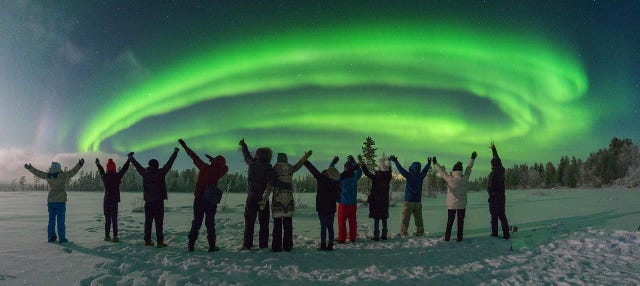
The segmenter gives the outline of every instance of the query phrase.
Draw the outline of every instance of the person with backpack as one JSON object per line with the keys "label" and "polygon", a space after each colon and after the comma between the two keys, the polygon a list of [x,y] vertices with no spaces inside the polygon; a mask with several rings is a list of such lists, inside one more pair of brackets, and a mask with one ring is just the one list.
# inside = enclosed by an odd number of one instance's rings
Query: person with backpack
{"label": "person with backpack", "polygon": [[204,155],[209,161],[209,163],[204,162],[191,148],[189,148],[183,139],[178,139],[179,143],[192,160],[198,171],[197,179],[194,192],[194,197],[193,210],[194,214],[190,231],[188,235],[188,241],[187,250],[192,253],[195,248],[195,244],[198,237],[204,219],[207,230],[208,249],[209,253],[220,249],[216,244],[215,217],[222,193],[218,186],[218,182],[228,171],[228,167],[226,164],[226,159],[220,155],[213,157],[207,154]]}
{"label": "person with backpack", "polygon": [[436,157],[433,157],[434,166],[441,176],[447,183],[447,198],[448,218],[446,227],[444,240],[449,242],[453,223],[457,215],[457,241],[461,242],[463,239],[464,221],[466,212],[467,198],[467,193],[469,189],[469,177],[470,177],[475,158],[477,157],[477,152],[473,151],[471,155],[471,158],[463,174],[463,169],[462,162],[459,161],[453,166],[451,174],[447,174],[443,168],[437,162]]}
{"label": "person with backpack", "polygon": [[159,162],[155,159],[149,160],[147,168],[144,168],[134,157],[134,153],[130,152],[128,156],[131,162],[142,177],[143,181],[143,198],[145,202],[144,245],[147,246],[155,245],[151,239],[151,227],[155,220],[157,244],[157,248],[162,248],[167,246],[164,240],[163,226],[165,209],[164,208],[164,200],[168,199],[166,184],[166,175],[170,170],[179,152],[179,148],[175,147],[171,156],[163,167],[159,169]]}
{"label": "person with backpack", "polygon": [[[54,242],[57,240],[61,243],[65,243],[69,241],[66,237],[66,208],[67,194],[65,188],[71,178],[80,170],[84,163],[84,159],[80,159],[76,165],[71,170],[67,171],[62,170],[60,163],[56,162],[52,162],[48,172],[44,172],[35,168],[29,162],[23,166],[36,177],[47,181],[49,188],[47,199],[47,204],[49,217],[48,224],[48,242]],[[58,232],[56,235],[56,224]]]}
{"label": "person with backpack", "polygon": [[[118,172],[116,169],[116,164],[110,157],[106,165],[107,170],[106,173],[98,158],[96,158],[95,163],[97,167],[105,189],[105,192],[103,200],[103,210],[105,218],[105,235],[104,240],[106,241],[119,242],[118,233],[118,205],[120,201],[120,187],[122,180],[130,165],[131,161],[128,159]],[[113,228],[113,238],[110,237],[110,233],[111,225]]]}
{"label": "person with backpack", "polygon": [[335,156],[330,167],[320,172],[318,170],[310,161],[305,161],[304,165],[314,177],[317,182],[316,205],[316,210],[321,225],[320,236],[321,240],[319,250],[324,251],[332,251],[334,248],[334,230],[333,226],[336,209],[336,202],[339,201],[341,192],[340,183],[340,173],[334,166],[338,162],[339,158]]}

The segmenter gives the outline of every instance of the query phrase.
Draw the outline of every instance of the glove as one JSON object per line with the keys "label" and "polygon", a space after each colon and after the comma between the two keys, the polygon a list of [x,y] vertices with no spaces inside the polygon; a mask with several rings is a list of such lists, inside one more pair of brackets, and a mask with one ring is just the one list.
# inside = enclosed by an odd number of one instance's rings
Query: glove
{"label": "glove", "polygon": [[132,159],[134,155],[134,152],[129,152],[131,153],[128,153],[127,157],[130,159]]}
{"label": "glove", "polygon": [[29,170],[33,167],[32,166],[29,162],[28,164],[25,164],[24,167],[28,170]]}
{"label": "glove", "polygon": [[390,155],[389,158],[390,161],[392,161],[396,162],[397,161],[397,157],[394,155]]}
{"label": "glove", "polygon": [[264,200],[259,201],[258,203],[260,210],[264,210],[266,206],[267,202],[267,201],[263,199]]}
{"label": "glove", "polygon": [[79,161],[80,166],[83,166],[84,162],[85,162],[85,160],[81,158]]}
{"label": "glove", "polygon": [[335,164],[339,161],[339,157],[338,156],[334,156],[334,157],[331,163],[334,164]]}
{"label": "glove", "polygon": [[431,164],[432,162],[432,158],[430,157],[428,157],[428,164]]}
{"label": "glove", "polygon": [[471,159],[475,159],[477,156],[477,152],[475,151],[473,151],[471,155]]}
{"label": "glove", "polygon": [[176,152],[180,151],[180,149],[176,147],[174,147],[174,152]]}
{"label": "glove", "polygon": [[492,149],[492,150],[496,149],[494,142],[492,141],[490,145],[490,149]]}
{"label": "glove", "polygon": [[244,138],[243,138],[239,141],[239,145],[241,146],[246,145]]}
{"label": "glove", "polygon": [[437,159],[435,155],[432,160],[433,164],[437,164]]}
{"label": "glove", "polygon": [[347,161],[355,161],[354,157],[352,155],[348,155],[347,157]]}
{"label": "glove", "polygon": [[97,165],[101,164],[100,163],[99,159],[97,158],[96,157],[95,164]]}
{"label": "glove", "polygon": [[186,144],[184,140],[182,139],[178,139],[179,144],[184,147],[186,146]]}

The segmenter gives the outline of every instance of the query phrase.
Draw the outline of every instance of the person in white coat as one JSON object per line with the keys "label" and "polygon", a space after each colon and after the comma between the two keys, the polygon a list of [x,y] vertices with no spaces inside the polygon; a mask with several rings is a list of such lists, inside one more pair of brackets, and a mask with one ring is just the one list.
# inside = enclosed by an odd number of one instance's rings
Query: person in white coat
{"label": "person in white coat", "polygon": [[449,241],[451,236],[451,232],[454,221],[457,215],[457,241],[459,242],[463,240],[464,221],[467,202],[467,193],[469,189],[469,179],[477,152],[473,151],[471,155],[471,158],[463,174],[463,169],[462,164],[459,160],[453,167],[451,174],[447,174],[440,164],[438,164],[436,157],[433,157],[434,168],[439,172],[441,176],[447,183],[447,198],[448,218],[446,227],[444,240]]}

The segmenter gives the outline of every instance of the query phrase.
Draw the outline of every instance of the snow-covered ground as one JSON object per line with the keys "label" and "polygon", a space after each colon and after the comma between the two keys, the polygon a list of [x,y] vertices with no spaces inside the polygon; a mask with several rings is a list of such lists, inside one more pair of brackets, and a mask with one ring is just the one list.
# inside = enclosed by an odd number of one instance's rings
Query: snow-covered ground
{"label": "snow-covered ground", "polygon": [[[102,193],[70,193],[67,208],[67,235],[71,244],[46,243],[46,192],[0,192],[0,285],[300,285],[338,283],[342,284],[451,285],[485,285],[506,284],[543,285],[640,285],[640,279],[640,194],[639,190],[520,190],[507,192],[507,215],[511,224],[520,228],[509,241],[489,236],[489,218],[486,192],[470,193],[464,242],[442,242],[446,217],[445,196],[423,200],[423,213],[427,235],[420,237],[393,238],[385,242],[370,241],[373,221],[367,218],[368,208],[360,206],[358,210],[358,241],[337,246],[334,252],[321,252],[316,250],[319,237],[319,225],[314,208],[314,194],[303,194],[300,198],[307,207],[299,208],[294,218],[294,249],[290,252],[274,253],[268,250],[239,251],[242,241],[244,194],[232,194],[226,197],[226,205],[217,214],[218,243],[222,249],[214,253],[206,252],[204,226],[195,253],[186,253],[186,242],[192,216],[192,195],[170,193],[166,206],[165,229],[169,247],[162,249],[142,246],[143,213],[132,211],[141,197],[141,193],[123,193],[119,218],[121,243],[103,242]],[[401,203],[396,203],[391,209],[390,232],[394,234],[399,230]],[[416,231],[412,220],[409,232]]]}

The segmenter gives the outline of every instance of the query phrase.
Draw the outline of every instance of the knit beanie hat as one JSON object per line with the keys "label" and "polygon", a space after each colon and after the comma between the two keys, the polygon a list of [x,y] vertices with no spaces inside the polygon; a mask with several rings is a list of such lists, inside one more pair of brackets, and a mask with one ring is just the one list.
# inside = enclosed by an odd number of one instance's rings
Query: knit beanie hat
{"label": "knit beanie hat", "polygon": [[114,161],[110,158],[107,163],[106,166],[107,172],[116,172],[116,165]]}
{"label": "knit beanie hat", "polygon": [[329,179],[336,181],[338,181],[340,178],[340,173],[337,168],[333,167],[329,167],[329,168],[323,171],[323,173],[325,173]]}
{"label": "knit beanie hat", "polygon": [[453,167],[452,171],[461,171],[463,170],[462,166],[462,162],[458,161]]}

